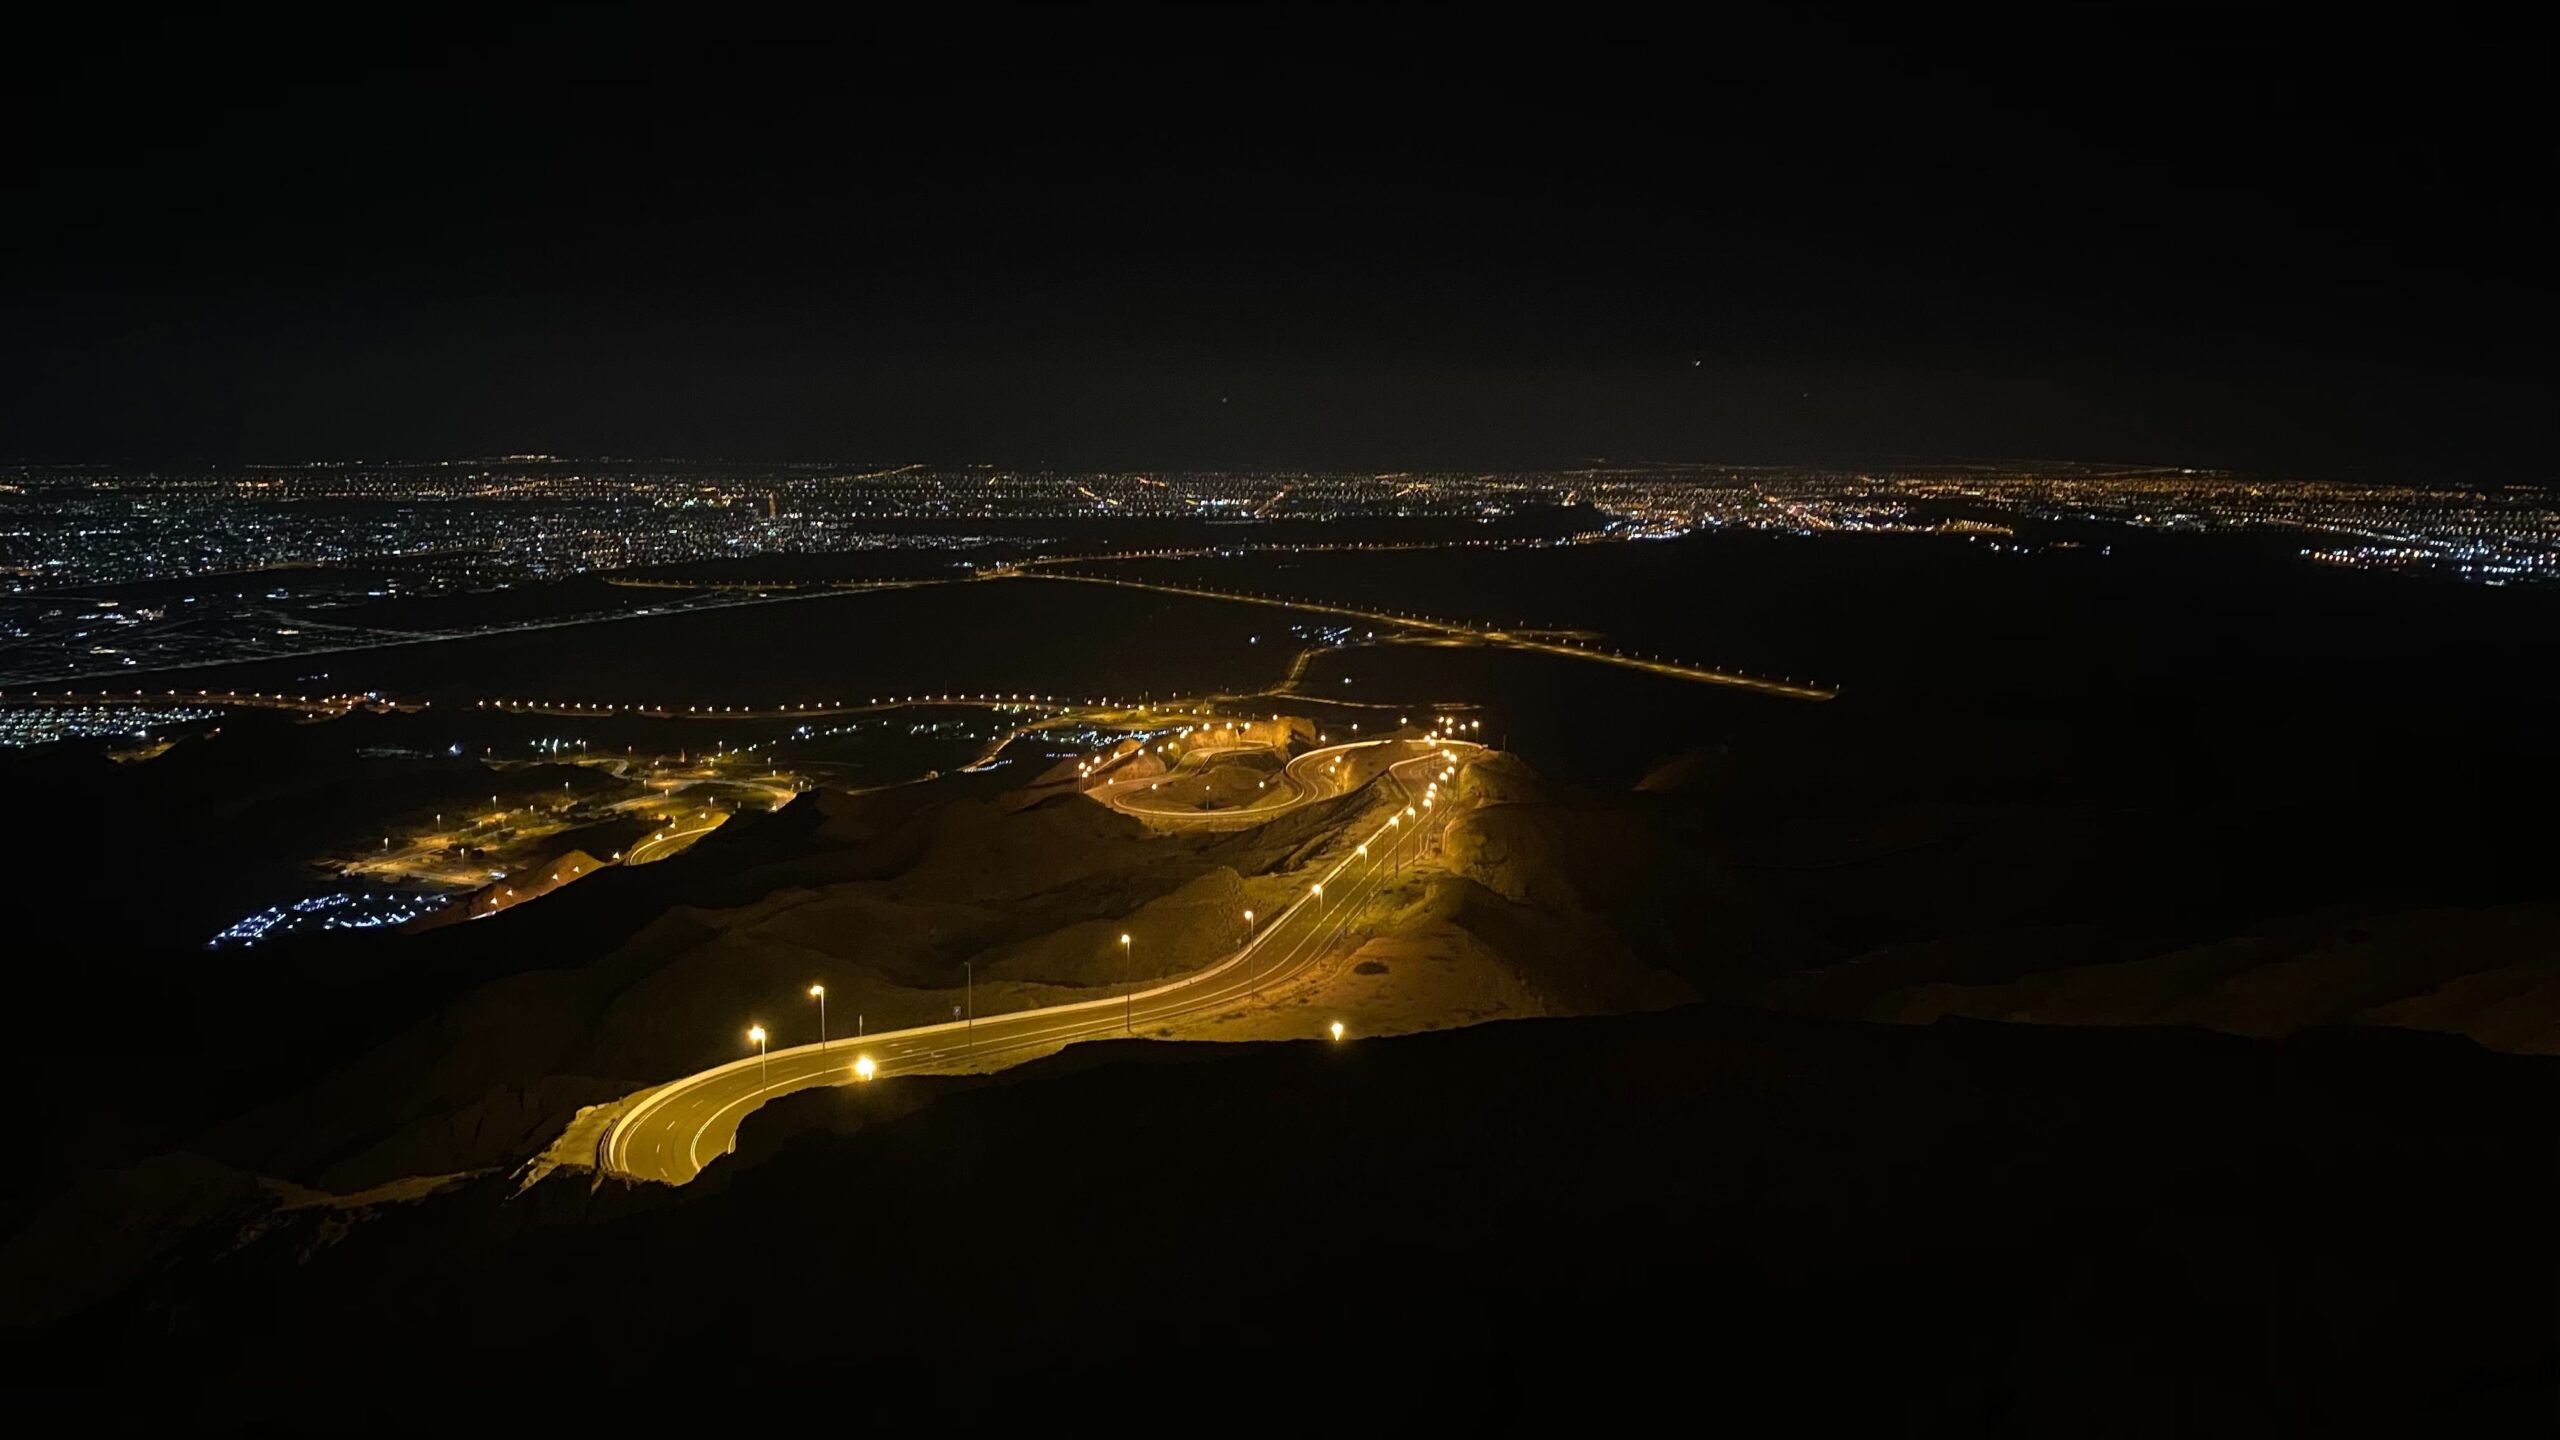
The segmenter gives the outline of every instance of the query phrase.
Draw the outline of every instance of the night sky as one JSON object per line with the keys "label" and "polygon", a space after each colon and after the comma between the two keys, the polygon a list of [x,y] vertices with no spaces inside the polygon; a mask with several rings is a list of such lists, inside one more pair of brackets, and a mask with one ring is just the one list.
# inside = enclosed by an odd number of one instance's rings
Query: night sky
{"label": "night sky", "polygon": [[1647,11],[1577,34],[1481,17],[1044,10],[967,25],[765,25],[752,41],[627,29],[621,13],[336,31],[135,25],[23,37],[6,100],[14,156],[0,266],[0,454],[33,460],[240,461],[529,452],[1154,467],[1537,467],[1590,458],[1788,462],[2001,455],[2206,464],[2363,478],[2541,481],[2555,317],[2539,47],[2498,33],[2329,32],[2337,18],[2150,9],[1957,26],[1842,20],[1785,28]]}

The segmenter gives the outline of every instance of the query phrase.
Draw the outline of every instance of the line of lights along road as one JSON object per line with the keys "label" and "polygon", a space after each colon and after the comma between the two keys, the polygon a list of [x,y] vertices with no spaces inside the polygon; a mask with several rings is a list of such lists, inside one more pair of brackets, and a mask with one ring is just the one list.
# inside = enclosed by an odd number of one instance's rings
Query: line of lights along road
{"label": "line of lights along road", "polygon": [[[1416,806],[1410,805],[1389,816],[1378,832],[1395,838],[1385,854],[1371,860],[1370,840],[1357,841],[1351,854],[1329,873],[1336,878],[1357,859],[1393,869],[1400,864],[1404,838],[1424,835],[1424,813],[1435,808],[1441,784],[1455,776],[1457,756],[1454,750],[1441,750],[1444,766],[1428,783]],[[1123,930],[1115,941],[1123,952],[1124,990],[1124,1030],[1133,1034],[1137,979],[1134,966],[1135,936]],[[1273,929],[1303,908],[1312,904],[1321,934],[1326,919],[1336,919],[1335,930],[1347,925],[1349,917],[1326,907],[1324,882],[1312,882],[1304,898],[1286,909]],[[813,982],[805,993],[817,1007],[818,1045],[822,1053],[834,1043],[826,1031],[826,986]],[[747,1043],[754,1047],[760,1067],[769,1061],[770,1034],[760,1021],[750,1023],[745,1033]],[[870,1082],[880,1073],[877,1062],[868,1054],[857,1055],[848,1070],[857,1082]],[[962,1008],[967,1026],[974,1028],[974,972],[971,966]],[[1341,1042],[1348,1034],[1345,1023],[1335,1019],[1326,1030],[1332,1040]],[[1252,937],[1256,913],[1250,909],[1241,911],[1248,937]],[[1460,722],[1449,716],[1443,722],[1452,728],[1479,727],[1480,721]],[[1436,731],[1421,737],[1424,744],[1444,744],[1444,737]],[[769,1088],[765,1076],[760,1072],[759,1088]],[[1410,832],[1403,829],[1407,818],[1416,822]],[[860,1020],[857,1016],[856,1040],[861,1037]]]}

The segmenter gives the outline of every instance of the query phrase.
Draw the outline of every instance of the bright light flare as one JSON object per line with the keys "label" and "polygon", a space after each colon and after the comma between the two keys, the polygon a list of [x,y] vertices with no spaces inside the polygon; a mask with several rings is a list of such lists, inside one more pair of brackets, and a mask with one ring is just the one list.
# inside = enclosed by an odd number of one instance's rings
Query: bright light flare
{"label": "bright light flare", "polygon": [[852,1065],[852,1071],[859,1081],[868,1082],[874,1078],[877,1072],[877,1066],[871,1057],[864,1055],[857,1058]]}

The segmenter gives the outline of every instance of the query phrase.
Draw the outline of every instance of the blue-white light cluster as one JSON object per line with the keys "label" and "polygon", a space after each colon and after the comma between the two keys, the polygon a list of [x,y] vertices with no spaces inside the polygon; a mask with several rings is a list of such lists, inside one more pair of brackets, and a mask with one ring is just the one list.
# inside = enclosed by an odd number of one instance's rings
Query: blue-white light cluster
{"label": "blue-white light cluster", "polygon": [[94,705],[72,706],[57,705],[0,708],[0,747],[21,748],[71,739],[149,739],[172,729],[216,718],[220,712],[209,709]]}
{"label": "blue-white light cluster", "polygon": [[449,897],[377,892],[332,892],[260,910],[231,925],[208,942],[208,949],[250,945],[300,930],[369,930],[398,925],[443,907]]}

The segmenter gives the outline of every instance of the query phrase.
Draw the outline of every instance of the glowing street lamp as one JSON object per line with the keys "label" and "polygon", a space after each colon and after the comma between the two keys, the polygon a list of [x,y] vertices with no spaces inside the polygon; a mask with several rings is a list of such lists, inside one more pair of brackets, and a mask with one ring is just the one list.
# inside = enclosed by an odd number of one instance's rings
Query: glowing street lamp
{"label": "glowing street lamp", "polygon": [[759,1023],[749,1028],[747,1035],[750,1042],[757,1046],[759,1053],[759,1088],[766,1088],[769,1074],[769,1061],[767,1053],[767,1033]]}
{"label": "glowing street lamp", "polygon": [[1346,1032],[1344,1023],[1337,1020],[1330,1025],[1331,1038],[1337,1042],[1343,1040]]}
{"label": "glowing street lamp", "polygon": [[1126,978],[1126,1012],[1124,1018],[1124,1031],[1134,1034],[1134,969],[1132,936],[1124,931],[1118,938],[1124,952],[1124,974]]}
{"label": "glowing street lamp", "polygon": [[814,984],[809,987],[808,994],[817,1002],[819,1009],[819,1028],[822,1053],[827,1047],[826,1024],[826,992],[823,984]]}

